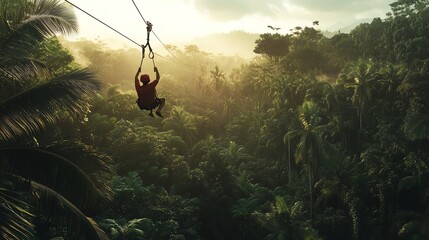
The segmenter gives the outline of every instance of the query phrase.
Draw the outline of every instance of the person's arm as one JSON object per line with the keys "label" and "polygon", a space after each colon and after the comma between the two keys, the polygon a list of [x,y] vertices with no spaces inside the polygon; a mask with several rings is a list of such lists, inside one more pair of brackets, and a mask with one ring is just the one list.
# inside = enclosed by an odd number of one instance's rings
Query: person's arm
{"label": "person's arm", "polygon": [[160,75],[158,70],[157,67],[154,67],[154,72],[156,73],[156,77],[155,81],[157,81],[157,83],[160,79]]}
{"label": "person's arm", "polygon": [[135,85],[136,91],[140,86],[140,85],[138,77],[141,71],[141,67],[139,67],[137,72],[135,76]]}

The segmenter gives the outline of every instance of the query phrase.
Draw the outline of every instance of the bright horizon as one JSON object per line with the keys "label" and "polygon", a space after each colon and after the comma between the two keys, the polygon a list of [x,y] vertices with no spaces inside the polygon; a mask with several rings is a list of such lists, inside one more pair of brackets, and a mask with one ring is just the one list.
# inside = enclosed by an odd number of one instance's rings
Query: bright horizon
{"label": "bright horizon", "polygon": [[[389,5],[394,0],[352,0],[348,1],[336,0],[317,1],[313,0],[183,0],[134,0],[146,21],[150,21],[153,25],[153,30],[164,44],[189,44],[195,38],[217,33],[226,33],[234,31],[241,31],[260,34],[273,31],[266,26],[270,25],[281,28],[277,33],[286,34],[296,26],[312,26],[313,21],[319,21],[319,25],[314,27],[321,30],[328,30],[335,25],[346,25],[350,22],[360,19],[380,17],[385,18],[390,9]],[[138,43],[144,44],[146,40],[146,26],[141,18],[132,1],[104,0],[69,0],[69,1]],[[113,46],[136,47],[136,45],[122,36],[75,8],[74,8],[79,24],[79,33],[72,38],[99,39]],[[157,48],[163,45],[151,34],[151,46]]]}

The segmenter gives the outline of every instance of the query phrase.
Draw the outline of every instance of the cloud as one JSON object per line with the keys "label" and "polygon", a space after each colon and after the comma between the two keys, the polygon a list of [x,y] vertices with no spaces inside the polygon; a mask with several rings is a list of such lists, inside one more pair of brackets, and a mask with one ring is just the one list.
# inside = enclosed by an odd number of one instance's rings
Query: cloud
{"label": "cloud", "polygon": [[266,16],[277,16],[281,11],[285,9],[284,2],[283,0],[189,0],[195,5],[197,9],[203,12],[213,19],[217,19],[219,21],[228,21],[241,19],[244,16],[256,14]]}
{"label": "cloud", "polygon": [[287,0],[286,4],[292,4],[292,5],[301,7],[310,11],[323,12],[331,12],[352,13],[357,14],[365,12],[379,10],[385,10],[387,14],[390,8],[389,4],[395,0],[322,0]]}
{"label": "cloud", "polygon": [[271,23],[282,20],[292,22],[301,19],[308,19],[321,20],[321,24],[327,24],[340,21],[351,18],[355,19],[362,18],[382,17],[391,10],[389,4],[396,0],[183,0],[189,3],[201,14],[205,15],[207,19],[214,20],[218,22],[229,22],[241,20],[247,17],[263,17],[267,19],[272,19]]}

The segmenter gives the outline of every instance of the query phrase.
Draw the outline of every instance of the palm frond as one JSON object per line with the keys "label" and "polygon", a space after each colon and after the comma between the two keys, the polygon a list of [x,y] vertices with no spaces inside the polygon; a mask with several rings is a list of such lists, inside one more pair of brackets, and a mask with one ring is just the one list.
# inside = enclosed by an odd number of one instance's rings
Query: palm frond
{"label": "palm frond", "polygon": [[70,239],[97,240],[109,240],[108,236],[99,228],[95,221],[89,218],[74,205],[60,194],[46,186],[33,182],[31,184],[33,194],[37,199],[37,201],[40,205],[40,217],[42,217],[51,224],[55,225],[66,226],[66,232],[63,234],[70,236]]}
{"label": "palm frond", "polygon": [[95,79],[92,73],[86,70],[78,70],[59,77],[50,81],[29,89],[0,103],[0,126],[3,126],[0,130],[0,143],[19,139],[21,137],[25,137],[32,136],[39,131],[44,129],[47,124],[53,124],[60,118],[59,114],[64,110],[76,116],[85,112],[88,106],[89,97],[95,96],[101,87],[100,82]]}
{"label": "palm frond", "polygon": [[[50,77],[49,69],[42,63],[34,59],[25,57],[5,56],[0,56],[0,83],[2,93],[7,93],[6,97],[7,96],[11,96],[15,93],[20,92],[27,87],[32,85],[29,83],[35,83],[39,78],[45,79]],[[0,95],[0,102],[3,98],[4,101],[3,95]]]}
{"label": "palm frond", "polygon": [[53,143],[46,147],[45,146],[45,150],[59,155],[64,157],[78,166],[82,171],[86,173],[89,177],[95,184],[103,196],[105,200],[111,200],[113,196],[113,191],[109,183],[113,177],[115,173],[112,160],[109,156],[99,151],[93,147],[77,141],[62,141]]}
{"label": "palm frond", "polygon": [[0,238],[3,239],[19,240],[22,239],[30,239],[33,235],[33,224],[26,219],[34,216],[25,209],[30,208],[28,204],[18,199],[17,193],[8,190],[0,187]]}
{"label": "palm frond", "polygon": [[32,13],[33,15],[27,22],[34,21],[39,25],[44,27],[40,27],[41,31],[45,32],[46,34],[51,35],[59,33],[62,34],[77,33],[78,29],[78,24],[77,19],[73,11],[72,7],[68,4],[64,2],[57,0],[33,0],[35,4]]}
{"label": "palm frond", "polygon": [[46,151],[28,148],[0,148],[0,168],[4,171],[16,174],[26,179],[30,179],[47,186],[62,195],[84,212],[88,213],[92,213],[100,207],[100,193],[89,177],[77,166],[61,156]]}
{"label": "palm frond", "polygon": [[[22,19],[7,19],[14,15],[6,12],[1,13],[0,19],[7,22],[11,22],[8,33],[2,35],[6,35],[0,45],[0,49],[7,52],[12,51],[15,53],[20,53],[24,56],[28,56],[28,54],[35,45],[46,37],[55,35],[56,34],[65,34],[77,32],[77,21],[73,12],[65,3],[61,3],[57,0],[32,0],[28,1],[20,1],[16,7],[25,13],[17,14],[16,15]],[[13,8],[9,8],[4,11],[12,11]],[[17,6],[24,3],[28,7],[22,6]]]}

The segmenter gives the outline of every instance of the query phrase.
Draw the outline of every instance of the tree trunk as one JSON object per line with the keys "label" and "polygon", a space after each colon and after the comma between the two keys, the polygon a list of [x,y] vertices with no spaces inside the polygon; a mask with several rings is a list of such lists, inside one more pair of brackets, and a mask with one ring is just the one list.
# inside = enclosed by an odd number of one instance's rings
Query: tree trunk
{"label": "tree trunk", "polygon": [[291,151],[290,138],[288,138],[288,178],[289,184],[292,184],[291,166]]}
{"label": "tree trunk", "polygon": [[362,112],[363,111],[359,110],[359,128],[362,132],[362,126],[363,128],[362,124],[363,126],[362,121]]}
{"label": "tree trunk", "polygon": [[312,172],[312,168],[313,167],[309,166],[309,185],[310,201],[310,215],[311,223],[313,223],[313,189]]}

